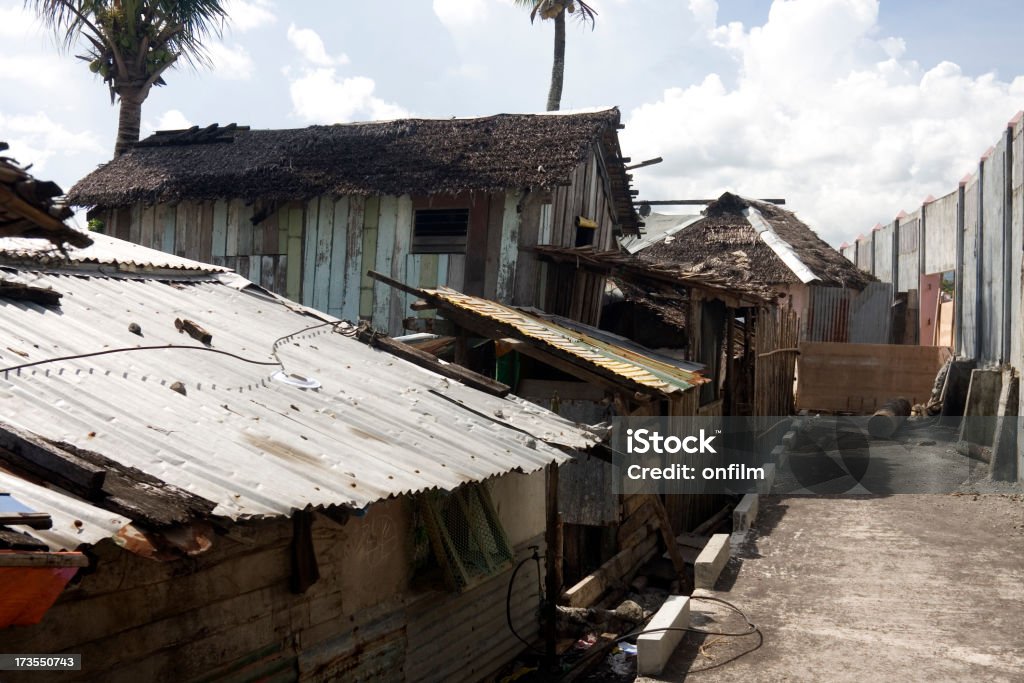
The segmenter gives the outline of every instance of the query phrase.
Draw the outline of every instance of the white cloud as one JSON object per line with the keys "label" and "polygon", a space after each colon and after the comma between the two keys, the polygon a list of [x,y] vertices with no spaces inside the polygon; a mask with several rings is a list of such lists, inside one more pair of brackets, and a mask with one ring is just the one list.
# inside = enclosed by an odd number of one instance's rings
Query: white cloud
{"label": "white cloud", "polygon": [[[0,129],[11,148],[3,154],[16,159],[24,165],[32,164],[34,174],[46,180],[47,162],[56,156],[59,160],[83,154],[92,155],[109,152],[91,132],[73,131],[53,120],[45,113],[40,111],[32,114],[16,114],[10,115],[0,112]],[[109,146],[112,151],[113,140]]]}
{"label": "white cloud", "polygon": [[406,117],[410,114],[397,104],[387,102],[373,95],[376,83],[370,78],[359,76],[339,79],[333,68],[321,68],[308,71],[289,85],[294,114],[305,121],[313,123],[333,123],[367,119],[372,120],[386,120]]}
{"label": "white cloud", "polygon": [[448,29],[458,29],[473,26],[485,20],[488,14],[486,0],[433,0],[433,11],[438,18]]}
{"label": "white cloud", "polygon": [[41,32],[43,29],[41,24],[33,13],[23,7],[15,6],[13,7],[0,7],[0,37],[7,38],[22,38],[29,35]]}
{"label": "white cloud", "polygon": [[955,189],[958,178],[969,171],[1018,108],[1024,95],[1024,77],[1007,83],[990,74],[974,78],[964,75],[958,66],[946,61],[926,70],[904,56],[906,46],[900,38],[878,38],[878,4],[873,0],[775,0],[765,25],[748,29],[740,24],[716,25],[717,4],[709,0],[691,0],[690,9],[707,30],[707,41],[735,57],[739,71],[735,86],[727,86],[716,73],[689,87],[666,89],[658,101],[642,105],[629,114],[623,137],[625,152],[634,158],[665,157],[665,164],[638,171],[638,184],[647,199],[703,197],[729,189],[751,196],[785,196],[789,204],[835,245],[879,221],[887,221],[902,207],[912,211],[928,193],[940,196]]}
{"label": "white cloud", "polygon": [[214,42],[207,46],[213,67],[211,72],[217,77],[228,80],[250,80],[255,70],[254,62],[248,52],[243,46],[236,44],[229,46],[221,42]]}
{"label": "white cloud", "polygon": [[274,23],[278,17],[270,10],[274,6],[266,0],[253,0],[249,2],[242,0],[228,0],[224,7],[228,17],[228,23],[231,28],[243,32]]}
{"label": "white cloud", "polygon": [[145,138],[159,130],[180,130],[189,128],[195,124],[179,110],[175,109],[171,109],[166,111],[157,118],[155,122],[151,120],[145,120],[143,123],[140,137]]}
{"label": "white cloud", "polygon": [[334,57],[328,54],[322,39],[317,32],[311,29],[299,29],[292,23],[287,30],[287,37],[289,41],[298,51],[306,61],[316,66],[327,66],[348,64],[350,59],[344,53]]}

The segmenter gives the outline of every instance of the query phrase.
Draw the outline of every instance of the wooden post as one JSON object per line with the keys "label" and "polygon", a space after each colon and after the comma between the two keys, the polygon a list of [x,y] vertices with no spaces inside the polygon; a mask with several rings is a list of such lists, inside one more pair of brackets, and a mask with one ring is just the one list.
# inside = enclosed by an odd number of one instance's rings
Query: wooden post
{"label": "wooden post", "polygon": [[559,472],[557,462],[547,466],[546,479],[546,526],[545,537],[547,549],[545,593],[546,597],[542,624],[545,642],[545,657],[548,670],[554,671],[557,666],[557,604],[561,593],[562,581],[562,530],[558,510],[558,494]]}
{"label": "wooden post", "polygon": [[723,403],[724,415],[736,415],[734,404],[735,394],[734,347],[734,335],[735,309],[726,308],[725,341],[724,382],[724,399]]}

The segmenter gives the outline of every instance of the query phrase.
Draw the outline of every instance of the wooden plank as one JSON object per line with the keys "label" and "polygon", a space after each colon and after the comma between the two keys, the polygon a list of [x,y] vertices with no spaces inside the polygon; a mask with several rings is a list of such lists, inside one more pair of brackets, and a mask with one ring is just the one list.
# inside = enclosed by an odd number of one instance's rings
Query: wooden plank
{"label": "wooden plank", "polygon": [[950,352],[945,347],[817,342],[801,342],[799,346],[798,401],[801,409],[869,414],[893,397],[905,397],[913,403],[926,403],[930,396],[935,377]]}
{"label": "wooden plank", "polygon": [[339,264],[342,269],[343,282],[340,317],[351,322],[358,320],[360,312],[360,303],[363,274],[361,270],[362,260],[364,215],[366,206],[366,198],[359,196],[348,197],[347,216],[345,227],[345,257]]}
{"label": "wooden plank", "polygon": [[[394,255],[393,248],[395,243],[398,214],[398,198],[391,196],[380,197],[380,205],[379,222],[377,228],[377,243],[374,264],[377,272],[391,275]],[[388,329],[389,323],[390,295],[389,288],[382,284],[376,284],[373,290],[373,301],[371,319],[374,326],[380,329]]]}
{"label": "wooden plank", "polygon": [[30,474],[63,486],[80,496],[92,499],[101,493],[107,474],[105,470],[54,445],[29,432],[25,432],[11,425],[0,423],[0,461],[6,462],[11,467],[26,471]]}
{"label": "wooden plank", "polygon": [[286,246],[284,253],[288,257],[279,259],[278,264],[279,271],[284,271],[285,283],[285,296],[294,301],[301,301],[303,285],[302,279],[303,273],[303,229],[305,214],[303,205],[299,204],[289,210]]}
{"label": "wooden plank", "polygon": [[[438,284],[438,272],[439,254],[422,254],[412,257],[417,259],[418,263],[418,287],[427,289],[436,288]],[[435,318],[434,308],[429,309],[418,309],[417,317],[424,318]]]}
{"label": "wooden plank", "polygon": [[441,361],[435,356],[392,338],[384,336],[374,336],[369,330],[361,330],[358,335],[359,339],[365,343],[388,352],[396,356],[444,376],[453,379],[473,388],[498,397],[506,397],[510,392],[510,387],[502,383],[463,367]]}
{"label": "wooden plank", "polygon": [[265,289],[270,291],[274,291],[275,281],[275,263],[276,257],[271,255],[263,255],[260,259],[260,277],[258,284]]}
{"label": "wooden plank", "polygon": [[334,201],[327,197],[322,197],[319,206],[317,237],[313,262],[314,271],[312,281],[312,291],[311,296],[312,306],[322,311],[327,311],[329,304],[331,269],[333,250],[333,242],[335,233],[334,222]]}
{"label": "wooden plank", "polygon": [[292,259],[292,264],[301,263],[301,302],[307,306],[313,306],[314,294],[314,285],[319,235],[320,197],[315,197],[306,203],[304,210],[304,227],[301,238],[303,244],[301,261],[294,260],[296,255],[289,244],[289,255]]}
{"label": "wooden plank", "polygon": [[139,201],[131,205],[130,212],[130,220],[128,228],[128,240],[137,244],[141,243],[141,221],[142,205]]}
{"label": "wooden plank", "polygon": [[192,215],[191,206],[191,202],[181,202],[176,206],[175,229],[174,253],[183,258],[187,252],[187,244],[190,222]]}
{"label": "wooden plank", "polygon": [[[228,233],[229,229],[227,211],[227,201],[220,199],[213,202],[213,229],[211,247],[211,254],[212,258],[228,256],[233,256],[237,254],[235,249],[228,250]],[[237,222],[235,226],[235,231],[237,231]],[[235,239],[237,242],[237,234]]]}
{"label": "wooden plank", "polygon": [[41,568],[62,567],[89,567],[88,557],[81,553],[75,552],[61,552],[57,553],[43,552],[0,551],[0,567],[8,568],[19,567],[37,567]]}
{"label": "wooden plank", "polygon": [[285,253],[275,257],[274,276],[274,291],[279,294],[286,295],[288,284],[288,264],[289,258]]}
{"label": "wooden plank", "polygon": [[363,219],[363,241],[361,250],[360,269],[360,297],[358,317],[362,319],[370,319],[373,313],[374,293],[375,282],[366,274],[370,270],[376,268],[376,263],[378,240],[378,228],[380,220],[380,211],[381,197],[371,197],[366,200]]}
{"label": "wooden plank", "polygon": [[259,255],[251,255],[249,258],[249,270],[246,276],[253,283],[259,284],[261,280],[262,264],[263,257]]}
{"label": "wooden plank", "polygon": [[278,251],[279,241],[280,223],[282,216],[281,212],[270,207],[264,210],[270,211],[267,216],[257,227],[262,229],[262,239],[260,243],[261,249],[259,254],[272,254],[281,253]]}
{"label": "wooden plank", "polygon": [[199,245],[198,260],[209,263],[212,259],[213,229],[214,202],[210,201],[203,201],[201,205],[200,223],[201,229]]}
{"label": "wooden plank", "polygon": [[[412,201],[410,195],[403,195],[397,199],[397,210],[391,266],[391,274],[394,279],[404,282],[411,282],[407,269],[407,263],[410,253],[413,224],[413,214]],[[402,320],[409,310],[407,305],[412,302],[413,297],[391,287],[390,292],[388,323],[389,334],[395,335],[403,333]]]}
{"label": "wooden plank", "polygon": [[459,291],[465,291],[467,255],[463,254],[451,254],[449,255],[443,255],[439,262],[439,282],[443,271],[444,274],[444,282],[450,287]]}
{"label": "wooden plank", "polygon": [[497,268],[496,297],[499,302],[507,304],[512,302],[515,289],[515,282],[519,252],[519,237],[521,216],[518,210],[519,193],[510,191],[505,194],[500,235],[500,250]]}
{"label": "wooden plank", "polygon": [[253,247],[253,241],[254,229],[251,221],[253,209],[253,204],[246,204],[242,199],[231,199],[227,207],[227,218],[228,228],[227,235],[228,243],[226,249],[227,255],[235,254],[239,255],[250,256],[254,254]]}
{"label": "wooden plank", "polygon": [[[327,284],[318,284],[326,291],[324,302],[325,308],[331,315],[341,317],[345,298],[345,278],[347,263],[346,259],[348,245],[349,197],[342,197],[334,201],[331,207],[331,217],[332,231],[330,252],[323,277]],[[318,280],[321,278],[318,271]]]}
{"label": "wooden plank", "polygon": [[158,205],[158,228],[160,235],[159,248],[166,253],[174,253],[176,206],[162,203]]}
{"label": "wooden plank", "polygon": [[463,281],[460,290],[469,295],[480,296],[484,293],[486,262],[481,256],[487,254],[489,234],[488,195],[481,193],[473,193],[471,201],[467,239],[466,253],[474,257],[464,261]]}
{"label": "wooden plank", "polygon": [[[498,276],[502,247],[504,215],[506,205],[505,193],[495,193],[487,194],[487,224],[483,290],[481,295],[485,298],[492,299],[496,298]],[[475,254],[480,253],[471,249],[467,246],[467,254]]]}
{"label": "wooden plank", "polygon": [[27,526],[34,529],[48,529],[52,528],[52,518],[49,513],[37,512],[17,512],[13,513],[0,510],[0,526],[9,525],[14,525]]}
{"label": "wooden plank", "polygon": [[538,271],[538,260],[535,254],[528,249],[539,244],[542,205],[539,193],[534,192],[529,195],[524,205],[520,220],[517,260],[515,266],[515,274],[514,291],[512,303],[518,306],[535,306],[539,302],[536,298]]}
{"label": "wooden plank", "polygon": [[150,248],[154,247],[156,227],[156,206],[152,205],[147,205],[141,209],[141,221],[140,244]]}

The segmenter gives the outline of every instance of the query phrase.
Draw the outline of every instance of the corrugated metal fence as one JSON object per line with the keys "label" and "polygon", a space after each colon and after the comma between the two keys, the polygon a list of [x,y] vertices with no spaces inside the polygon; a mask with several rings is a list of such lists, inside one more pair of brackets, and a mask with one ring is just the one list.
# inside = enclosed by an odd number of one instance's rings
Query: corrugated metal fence
{"label": "corrugated metal fence", "polygon": [[861,293],[853,289],[833,287],[810,286],[810,301],[802,336],[803,341],[824,342],[879,343],[888,343],[890,338],[890,310],[892,299],[892,284],[885,282],[870,283]]}
{"label": "corrugated metal fence", "polygon": [[[975,172],[962,180],[956,190],[936,200],[930,199],[910,214],[901,212],[893,223],[864,235],[842,249],[844,256],[901,292],[920,288],[921,275],[953,272],[955,280],[954,308],[955,352],[988,363],[1009,363],[1020,370],[1024,364],[1024,328],[1022,324],[1022,260],[1024,249],[1024,125],[1020,113],[1008,125],[996,144],[982,157]],[[830,302],[814,322],[809,339],[828,341],[836,338],[836,329],[829,328],[854,314],[837,293],[818,290],[817,296]],[[865,309],[861,319],[866,323],[882,321]]]}

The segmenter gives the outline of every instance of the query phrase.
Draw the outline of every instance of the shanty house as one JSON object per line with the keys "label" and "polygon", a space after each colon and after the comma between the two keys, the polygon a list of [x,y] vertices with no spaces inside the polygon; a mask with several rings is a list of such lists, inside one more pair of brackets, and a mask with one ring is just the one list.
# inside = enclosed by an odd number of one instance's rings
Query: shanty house
{"label": "shanty house", "polygon": [[[0,490],[26,509],[52,516],[50,530],[10,527],[53,550],[83,550],[91,560],[39,623],[0,630],[5,651],[82,654],[83,670],[61,674],[62,680],[147,681],[234,680],[479,680],[523,649],[506,622],[506,596],[514,564],[545,551],[545,469],[596,443],[592,434],[523,399],[486,394],[358,342],[351,326],[268,292],[231,272],[97,234],[91,247],[66,253],[19,237],[0,240],[0,279],[19,283],[34,297],[0,301]],[[521,638],[533,639],[538,631],[537,568],[529,561],[512,585],[511,620]],[[6,673],[3,680],[34,680],[35,674]]]}
{"label": "shanty house", "polygon": [[736,286],[756,288],[799,315],[801,322],[801,339],[812,341],[851,341],[873,343],[888,343],[890,289],[856,267],[823,240],[793,213],[773,204],[726,193],[706,207],[699,220],[681,216],[679,228],[666,230],[661,238],[634,250],[638,259],[655,267],[708,276]]}
{"label": "shanty house", "polygon": [[400,335],[408,298],[365,277],[372,269],[404,282],[425,287],[446,286],[502,302],[536,306],[588,322],[597,322],[603,285],[601,279],[540,265],[530,248],[538,244],[612,246],[617,235],[635,233],[638,224],[618,139],[620,112],[615,108],[591,111],[434,120],[412,119],[279,130],[254,130],[233,125],[156,133],[78,182],[68,194],[73,204],[90,207],[90,216],[102,221],[108,234],[184,257],[226,265],[269,290],[347,320],[371,320],[376,327]]}

